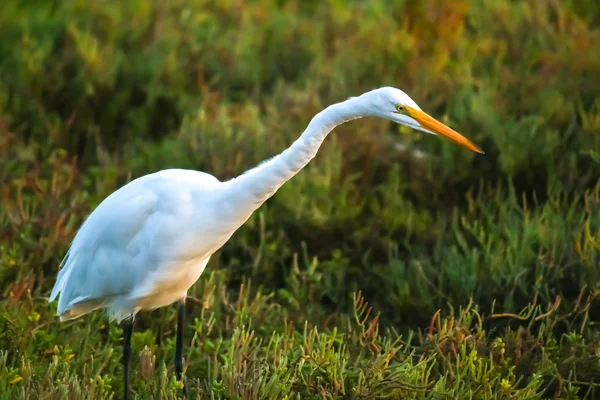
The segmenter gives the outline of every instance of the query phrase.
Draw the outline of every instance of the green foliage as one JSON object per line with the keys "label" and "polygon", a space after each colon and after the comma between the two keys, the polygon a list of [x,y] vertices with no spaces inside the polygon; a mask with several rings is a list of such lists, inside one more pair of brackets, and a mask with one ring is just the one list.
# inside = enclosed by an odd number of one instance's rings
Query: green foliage
{"label": "green foliage", "polygon": [[[352,121],[333,132],[312,164],[287,184],[231,238],[190,292],[186,338],[186,381],[192,399],[368,399],[383,398],[572,399],[597,397],[600,372],[600,306],[600,74],[600,6],[594,0],[576,1],[341,1],[133,0],[114,2],[4,1],[0,18],[0,228],[0,398],[119,398],[123,387],[120,363],[122,331],[99,312],[61,325],[47,300],[60,262],[82,221],[105,196],[133,178],[165,167],[195,168],[227,180],[284,149],[301,133],[313,115],[327,105],[384,84],[402,88],[430,114],[458,129],[487,152],[481,157],[448,142],[378,120]],[[133,391],[138,398],[175,398],[180,389],[173,370],[175,309],[140,313],[133,338]]]}

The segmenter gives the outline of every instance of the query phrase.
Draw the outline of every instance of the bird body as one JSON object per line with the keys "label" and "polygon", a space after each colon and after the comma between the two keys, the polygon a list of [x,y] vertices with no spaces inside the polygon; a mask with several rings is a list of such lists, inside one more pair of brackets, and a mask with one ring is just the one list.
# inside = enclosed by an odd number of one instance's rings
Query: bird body
{"label": "bird body", "polygon": [[58,306],[58,313],[62,321],[76,318],[97,308],[107,307],[110,317],[119,322],[142,309],[152,309],[170,304],[186,296],[187,290],[199,278],[212,254],[225,243],[231,234],[232,223],[226,223],[228,217],[224,214],[219,195],[223,188],[222,184],[213,176],[202,172],[172,169],[165,170],[136,179],[111,194],[99,205],[83,224],[63,261],[63,266],[51,295],[51,300],[61,293]]}
{"label": "bird body", "polygon": [[[338,125],[354,119],[369,116],[379,117],[429,133],[443,135],[474,151],[483,152],[461,135],[423,112],[411,98],[399,89],[384,87],[330,106],[316,115],[302,134],[290,147],[278,155],[226,183],[204,172],[176,169],[165,170],[135,179],[106,198],[90,215],[77,233],[65,258],[50,297],[51,302],[59,295],[58,311],[61,321],[77,318],[98,308],[107,308],[110,318],[120,322],[125,319],[127,324],[124,333],[124,364],[125,398],[127,398],[128,366],[133,318],[138,311],[165,306],[185,298],[188,290],[199,278],[213,253],[223,246],[232,235],[266,200],[313,159],[326,136]],[[182,354],[183,302],[180,302],[178,322],[175,365],[178,379],[182,377]]]}

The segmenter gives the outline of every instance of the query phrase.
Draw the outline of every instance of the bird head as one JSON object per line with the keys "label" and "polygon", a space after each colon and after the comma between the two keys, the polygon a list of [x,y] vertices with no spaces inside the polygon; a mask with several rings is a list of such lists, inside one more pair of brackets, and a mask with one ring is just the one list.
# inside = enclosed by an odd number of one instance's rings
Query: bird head
{"label": "bird head", "polygon": [[438,121],[421,110],[421,108],[405,93],[399,89],[391,87],[383,87],[366,93],[360,96],[363,100],[369,114],[386,119],[411,128],[432,134],[444,136],[475,152],[483,154],[485,153],[466,138],[446,125]]}

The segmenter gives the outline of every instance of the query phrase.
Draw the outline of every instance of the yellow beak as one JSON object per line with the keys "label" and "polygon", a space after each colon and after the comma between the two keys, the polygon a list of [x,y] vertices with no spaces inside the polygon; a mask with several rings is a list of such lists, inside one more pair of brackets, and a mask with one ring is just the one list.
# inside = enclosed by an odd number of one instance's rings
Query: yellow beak
{"label": "yellow beak", "polygon": [[418,122],[424,128],[436,134],[444,136],[453,140],[463,146],[477,153],[485,154],[484,152],[462,135],[425,113],[410,107],[405,107],[407,114]]}

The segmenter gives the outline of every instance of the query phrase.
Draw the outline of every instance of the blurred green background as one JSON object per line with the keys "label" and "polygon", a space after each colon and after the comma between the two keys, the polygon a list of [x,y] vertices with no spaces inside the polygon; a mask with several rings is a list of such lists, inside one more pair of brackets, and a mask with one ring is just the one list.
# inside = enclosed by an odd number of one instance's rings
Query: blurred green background
{"label": "blurred green background", "polygon": [[[600,308],[596,298],[600,292],[600,3],[594,0],[369,1],[231,0],[26,1],[6,0],[0,9],[0,398],[119,398],[122,389],[119,343],[123,332],[99,312],[61,326],[48,299],[61,260],[82,221],[107,195],[135,177],[171,167],[203,170],[225,181],[283,150],[302,132],[314,114],[326,106],[380,86],[395,86],[407,92],[424,110],[470,138],[487,153],[481,157],[447,141],[376,119],[361,119],[337,128],[328,138],[313,162],[266,203],[213,259],[188,300],[189,330],[185,332],[188,385],[192,398],[553,398],[595,398],[600,377]],[[179,389],[173,373],[175,310],[169,308],[140,314],[133,340],[134,393],[141,398],[175,396]],[[374,308],[367,318],[365,301]]]}

